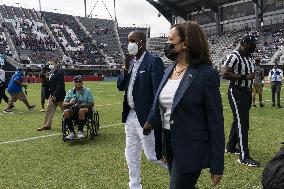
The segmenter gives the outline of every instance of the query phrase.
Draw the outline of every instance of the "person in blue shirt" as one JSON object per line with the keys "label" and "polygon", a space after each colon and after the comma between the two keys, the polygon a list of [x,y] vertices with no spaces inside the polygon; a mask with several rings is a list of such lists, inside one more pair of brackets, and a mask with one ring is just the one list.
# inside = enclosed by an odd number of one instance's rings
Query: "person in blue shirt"
{"label": "person in blue shirt", "polygon": [[15,73],[10,80],[8,86],[7,90],[11,97],[8,103],[8,104],[7,108],[2,112],[7,113],[12,113],[14,112],[10,109],[13,107],[13,102],[15,102],[18,100],[23,101],[26,106],[27,106],[29,111],[30,111],[34,110],[35,106],[36,105],[30,105],[30,104],[27,99],[25,94],[22,89],[23,87],[27,89],[27,85],[23,83],[23,77],[24,73],[22,69],[18,68]]}
{"label": "person in blue shirt", "polygon": [[64,100],[63,105],[66,109],[65,109],[63,114],[65,119],[65,123],[66,123],[70,131],[70,135],[67,136],[66,139],[75,139],[75,133],[72,120],[74,120],[78,121],[78,132],[77,136],[79,140],[80,139],[84,138],[83,129],[84,126],[86,121],[86,114],[91,111],[93,106],[94,106],[94,98],[91,92],[88,88],[84,87],[83,88],[83,84],[82,77],[79,75],[74,77],[74,88],[70,89],[67,93]]}

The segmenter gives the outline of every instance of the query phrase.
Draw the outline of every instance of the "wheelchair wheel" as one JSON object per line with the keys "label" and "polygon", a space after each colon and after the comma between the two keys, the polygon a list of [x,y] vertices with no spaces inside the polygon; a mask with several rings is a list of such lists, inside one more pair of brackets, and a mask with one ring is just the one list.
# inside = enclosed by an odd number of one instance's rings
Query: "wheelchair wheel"
{"label": "wheelchair wheel", "polygon": [[95,134],[97,137],[99,130],[100,126],[99,119],[99,114],[97,110],[94,111],[93,120]]}
{"label": "wheelchair wheel", "polygon": [[[93,117],[94,116],[90,116],[88,119],[87,126],[87,132],[88,134],[86,135],[90,135],[90,139],[93,140],[95,135],[94,132]],[[88,139],[88,136],[87,137]]]}
{"label": "wheelchair wheel", "polygon": [[66,135],[67,137],[69,135],[69,131],[66,124],[65,119],[66,118],[62,118],[62,139],[65,143],[66,139]]}

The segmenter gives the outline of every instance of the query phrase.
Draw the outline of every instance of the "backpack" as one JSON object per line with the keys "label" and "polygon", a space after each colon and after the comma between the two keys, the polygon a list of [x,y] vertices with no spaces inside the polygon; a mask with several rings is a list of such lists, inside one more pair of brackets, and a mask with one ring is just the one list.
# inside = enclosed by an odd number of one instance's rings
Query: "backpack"
{"label": "backpack", "polygon": [[284,189],[284,145],[280,150],[267,164],[264,169],[262,176],[262,184],[264,189]]}

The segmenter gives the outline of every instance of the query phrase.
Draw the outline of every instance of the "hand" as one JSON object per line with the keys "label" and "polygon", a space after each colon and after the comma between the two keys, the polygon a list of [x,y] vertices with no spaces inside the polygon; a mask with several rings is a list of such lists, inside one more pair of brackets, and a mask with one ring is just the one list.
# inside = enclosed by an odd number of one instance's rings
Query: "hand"
{"label": "hand", "polygon": [[213,186],[212,184],[213,187],[217,185],[218,185],[222,178],[222,175],[215,175],[211,174],[211,178],[213,182]]}
{"label": "hand", "polygon": [[56,102],[56,97],[52,96],[49,98],[51,100],[49,101]]}
{"label": "hand", "polygon": [[167,158],[165,155],[163,155],[161,161],[166,164],[168,163]]}
{"label": "hand", "polygon": [[76,104],[76,100],[74,99],[73,98],[70,102],[70,105],[72,105]]}
{"label": "hand", "polygon": [[248,74],[246,77],[246,80],[251,80],[255,78],[255,74],[254,73],[250,73],[252,74]]}
{"label": "hand", "polygon": [[125,62],[124,69],[128,71],[129,67],[130,61],[134,58],[133,55],[127,54],[126,53]]}
{"label": "hand", "polygon": [[149,135],[150,134],[152,129],[152,125],[147,122],[146,122],[143,128],[143,134],[145,135]]}

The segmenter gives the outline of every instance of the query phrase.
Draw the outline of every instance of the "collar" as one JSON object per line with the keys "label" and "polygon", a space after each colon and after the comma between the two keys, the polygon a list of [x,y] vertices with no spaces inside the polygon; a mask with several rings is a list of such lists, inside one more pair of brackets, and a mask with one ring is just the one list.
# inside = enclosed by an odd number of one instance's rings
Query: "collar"
{"label": "collar", "polygon": [[146,50],[138,60],[137,60],[135,56],[134,60],[134,64],[136,64],[141,63],[144,58],[144,57],[146,53]]}
{"label": "collar", "polygon": [[76,90],[75,86],[74,88],[73,86],[73,93],[80,92],[84,92],[85,91],[85,87],[84,87],[80,90]]}

